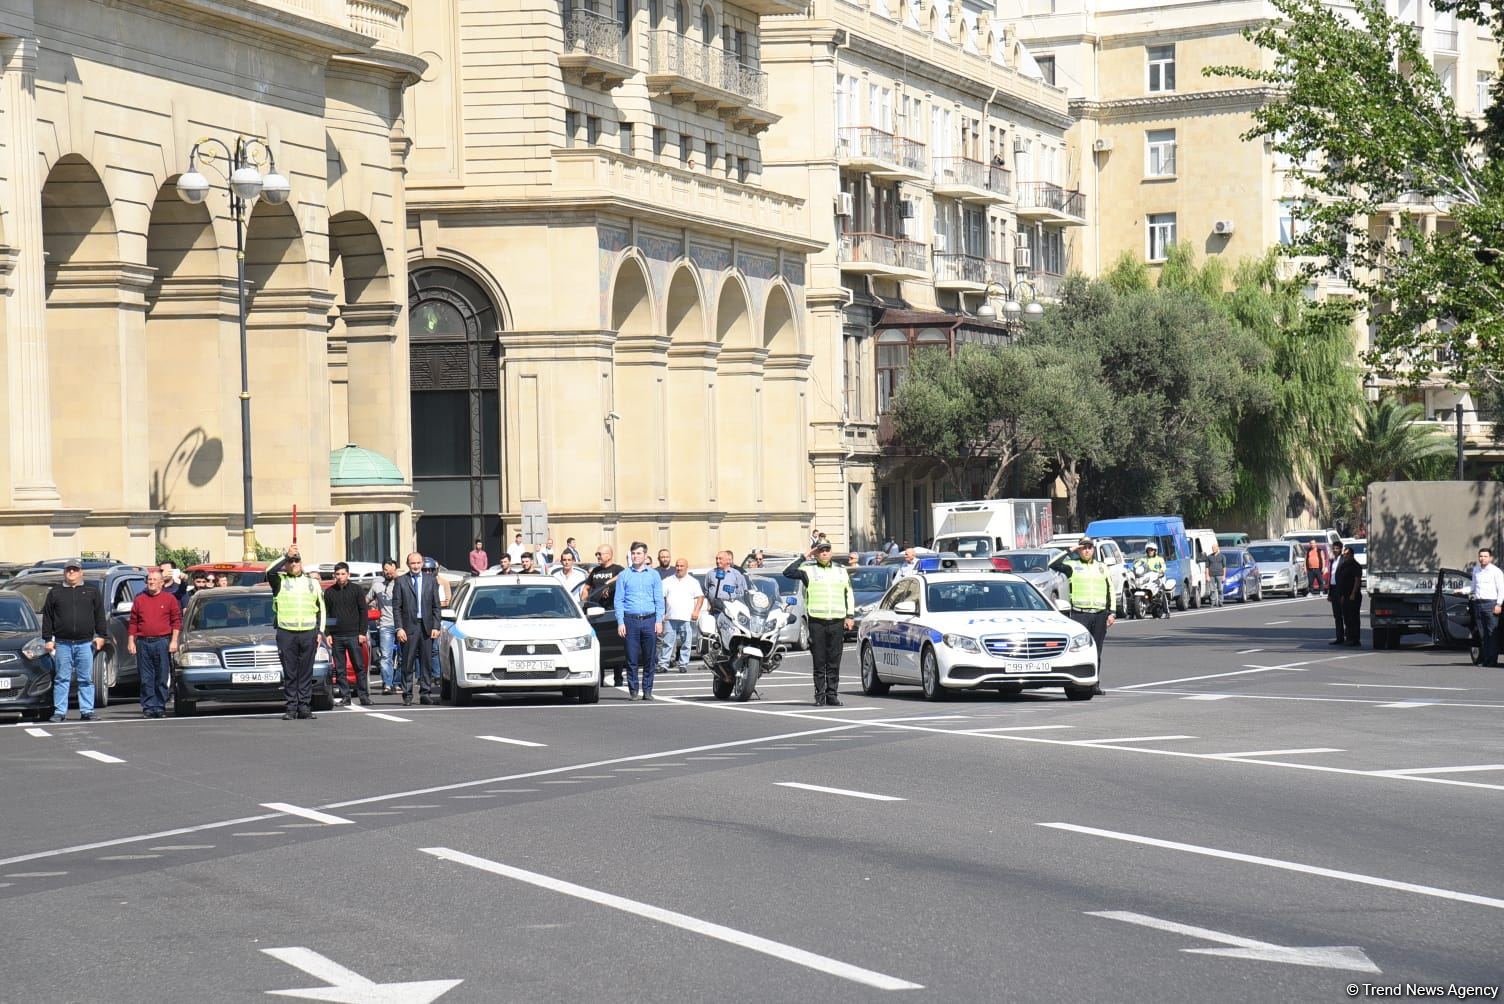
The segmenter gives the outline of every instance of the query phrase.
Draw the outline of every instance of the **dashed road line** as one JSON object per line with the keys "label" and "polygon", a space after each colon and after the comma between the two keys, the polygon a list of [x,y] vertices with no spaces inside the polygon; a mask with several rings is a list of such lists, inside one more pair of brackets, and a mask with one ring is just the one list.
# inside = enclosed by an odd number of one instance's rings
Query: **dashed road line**
{"label": "dashed road line", "polygon": [[1017,726],[970,728],[958,731],[969,733],[980,734],[1007,732],[1036,731],[1070,729],[1076,726],[1062,725],[1037,725],[1035,726]]}
{"label": "dashed road line", "polygon": [[1436,706],[1436,702],[1396,702],[1392,703],[1386,703],[1375,705],[1379,708],[1392,709],[1409,709]]}
{"label": "dashed road line", "polygon": [[149,851],[174,852],[214,849],[216,845],[208,844],[175,844],[173,845],[159,845],[147,847]]}
{"label": "dashed road line", "polygon": [[45,738],[51,736],[51,733],[45,729],[38,727],[29,727],[25,729],[26,733],[32,736]]}
{"label": "dashed road line", "polygon": [[885,802],[897,802],[907,800],[900,797],[796,782],[774,782],[778,786],[809,791],[818,793],[833,794],[861,799]]}
{"label": "dashed road line", "polygon": [[386,713],[378,712],[367,712],[365,716],[400,723],[407,723],[412,721],[412,719]]}
{"label": "dashed road line", "polygon": [[129,861],[153,859],[161,858],[163,855],[159,853],[128,853],[113,855],[101,856],[96,860],[103,861]]}
{"label": "dashed road line", "polygon": [[1250,649],[1240,650],[1234,653],[1239,655],[1248,654],[1252,654],[1264,651],[1262,648],[1248,648]]}
{"label": "dashed road line", "polygon": [[525,747],[541,748],[546,746],[546,744],[535,742],[503,737],[488,735],[483,735],[475,737],[482,740]]}
{"label": "dashed road line", "polygon": [[1402,689],[1436,691],[1468,692],[1470,688],[1437,686],[1405,685],[1368,684],[1352,683],[1327,683],[1326,686],[1371,689]]}
{"label": "dashed road line", "polygon": [[1273,626],[1286,624],[1290,623],[1290,620],[1287,619],[1283,620],[1279,620],[1266,622],[1266,626]]}
{"label": "dashed road line", "polygon": [[1218,694],[1198,694],[1186,696],[1181,698],[1183,700],[1208,702],[1226,700],[1230,699],[1232,695]]}
{"label": "dashed road line", "polygon": [[1115,738],[1109,738],[1072,741],[1072,744],[1088,746],[1100,744],[1119,744],[1139,742],[1161,741],[1195,739],[1199,737],[1186,735],[1158,735],[1154,736],[1138,736]]}
{"label": "dashed road line", "polygon": [[1377,773],[1389,776],[1404,777],[1422,775],[1429,775],[1504,770],[1504,764],[1488,764],[1484,765],[1453,766],[1443,767],[1402,769],[1379,771]]}
{"label": "dashed road line", "polygon": [[1311,754],[1347,752],[1343,749],[1331,748],[1302,748],[1300,749],[1276,749],[1249,751],[1214,755],[1220,758],[1231,759],[1284,755]]}
{"label": "dashed road line", "polygon": [[276,803],[262,803],[261,807],[266,808],[289,815],[295,816],[325,825],[351,825],[352,821],[344,818],[287,803],[278,802]]}
{"label": "dashed road line", "polygon": [[113,764],[126,763],[124,759],[112,756],[98,751],[90,750],[80,750],[76,751],[79,755],[98,761],[102,763]]}
{"label": "dashed road line", "polygon": [[4,877],[10,879],[59,877],[67,875],[68,871],[34,871],[30,872],[19,872],[6,874]]}

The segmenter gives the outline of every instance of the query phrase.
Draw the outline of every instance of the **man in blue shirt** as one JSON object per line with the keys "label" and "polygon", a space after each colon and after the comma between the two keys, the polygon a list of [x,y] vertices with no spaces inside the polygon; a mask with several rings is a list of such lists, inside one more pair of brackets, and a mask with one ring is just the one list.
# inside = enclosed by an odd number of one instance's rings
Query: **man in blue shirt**
{"label": "man in blue shirt", "polygon": [[644,542],[632,542],[630,550],[631,567],[617,576],[614,606],[619,635],[625,639],[626,647],[629,700],[637,700],[639,695],[639,671],[641,675],[641,698],[650,702],[657,659],[657,639],[663,632],[665,609],[662,580],[656,571],[648,566],[648,548]]}

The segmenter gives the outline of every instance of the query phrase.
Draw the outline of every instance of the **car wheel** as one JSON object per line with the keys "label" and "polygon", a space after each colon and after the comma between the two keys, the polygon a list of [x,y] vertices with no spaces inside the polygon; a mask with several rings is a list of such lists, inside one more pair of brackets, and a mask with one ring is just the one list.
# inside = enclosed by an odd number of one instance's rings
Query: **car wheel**
{"label": "car wheel", "polygon": [[333,690],[327,685],[322,692],[316,692],[312,695],[310,706],[312,711],[321,712],[328,712],[333,710],[334,706]]}
{"label": "car wheel", "polygon": [[472,704],[472,692],[466,688],[461,686],[456,683],[451,683],[450,690],[450,700],[454,707],[465,707]]}
{"label": "car wheel", "polygon": [[875,662],[875,657],[870,644],[862,645],[860,660],[861,680],[863,691],[867,696],[881,696],[889,693],[890,685],[886,682],[882,681],[878,673]]}
{"label": "car wheel", "polygon": [[1246,582],[1240,586],[1239,602],[1245,604],[1249,601],[1249,597]]}
{"label": "car wheel", "polygon": [[569,688],[565,692],[566,697],[572,696],[581,704],[595,704],[599,702],[600,690],[598,682],[591,685]]}
{"label": "car wheel", "polygon": [[453,687],[449,678],[441,675],[439,682],[441,700],[446,701],[451,700],[452,696]]}
{"label": "car wheel", "polygon": [[1074,685],[1067,684],[1064,688],[1067,699],[1071,701],[1088,701],[1092,699],[1096,689],[1090,686]]}
{"label": "car wheel", "polygon": [[190,717],[196,714],[197,701],[189,700],[182,697],[181,693],[174,694],[173,709],[173,713],[175,717]]}
{"label": "car wheel", "polygon": [[809,651],[811,643],[808,621],[807,618],[800,618],[800,629],[797,641],[797,649],[800,651]]}
{"label": "car wheel", "polygon": [[1188,599],[1188,606],[1192,609],[1198,609],[1203,603],[1199,590],[1191,594]]}
{"label": "car wheel", "polygon": [[921,653],[921,685],[925,699],[931,701],[943,701],[946,697],[946,691],[939,679],[938,663],[933,648],[926,646]]}
{"label": "car wheel", "polygon": [[109,706],[110,682],[113,676],[110,653],[106,650],[96,654],[93,664],[92,671],[94,687],[94,707],[99,710]]}
{"label": "car wheel", "polygon": [[1175,609],[1182,612],[1187,609],[1188,599],[1190,588],[1189,581],[1184,581],[1175,599]]}

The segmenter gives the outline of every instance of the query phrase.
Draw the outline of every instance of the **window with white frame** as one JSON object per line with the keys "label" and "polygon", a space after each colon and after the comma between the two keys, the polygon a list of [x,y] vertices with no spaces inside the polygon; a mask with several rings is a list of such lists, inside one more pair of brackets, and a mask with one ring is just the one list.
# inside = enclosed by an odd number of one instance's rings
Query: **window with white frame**
{"label": "window with white frame", "polygon": [[851,421],[861,421],[864,417],[862,362],[863,334],[860,329],[848,328],[843,335],[844,393],[844,417]]}
{"label": "window with white frame", "polygon": [[1175,48],[1174,44],[1151,46],[1146,47],[1148,78],[1148,91],[1152,93],[1174,91],[1176,87],[1175,77],[1176,71]]}
{"label": "window with white frame", "polygon": [[1293,244],[1308,231],[1310,223],[1300,215],[1304,204],[1299,200],[1281,200],[1278,217],[1278,240],[1281,245],[1288,246]]}
{"label": "window with white frame", "polygon": [[1150,129],[1146,133],[1146,177],[1172,177],[1176,175],[1176,129]]}
{"label": "window with white frame", "polygon": [[1147,215],[1147,259],[1152,262],[1166,260],[1170,247],[1176,242],[1176,213],[1158,213]]}
{"label": "window with white frame", "polygon": [[856,127],[862,125],[859,97],[860,82],[857,78],[843,74],[838,76],[837,83],[838,94],[837,99],[837,120],[839,128]]}
{"label": "window with white frame", "polygon": [[1494,80],[1494,74],[1489,71],[1478,71],[1476,77],[1476,114],[1480,116],[1484,114],[1492,102],[1491,92]]}

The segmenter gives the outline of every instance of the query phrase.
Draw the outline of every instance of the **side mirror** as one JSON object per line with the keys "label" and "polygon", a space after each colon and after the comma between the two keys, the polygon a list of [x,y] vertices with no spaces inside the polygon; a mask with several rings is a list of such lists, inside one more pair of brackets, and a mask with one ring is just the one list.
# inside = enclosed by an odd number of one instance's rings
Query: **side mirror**
{"label": "side mirror", "polygon": [[591,605],[585,608],[586,617],[593,617],[601,615],[606,612],[604,607],[597,605]]}
{"label": "side mirror", "polygon": [[457,618],[456,611],[451,607],[442,607],[440,613],[440,617],[442,621],[453,623]]}
{"label": "side mirror", "polygon": [[1072,609],[1072,604],[1068,598],[1061,597],[1056,597],[1054,604],[1057,611],[1069,613]]}
{"label": "side mirror", "polygon": [[895,614],[912,616],[917,614],[917,601],[907,600],[897,603],[893,608]]}
{"label": "side mirror", "polygon": [[116,615],[130,615],[133,605],[132,601],[121,601],[115,605],[112,612]]}
{"label": "side mirror", "polygon": [[791,607],[796,606],[798,602],[798,595],[790,595],[785,597],[784,598],[785,604]]}

